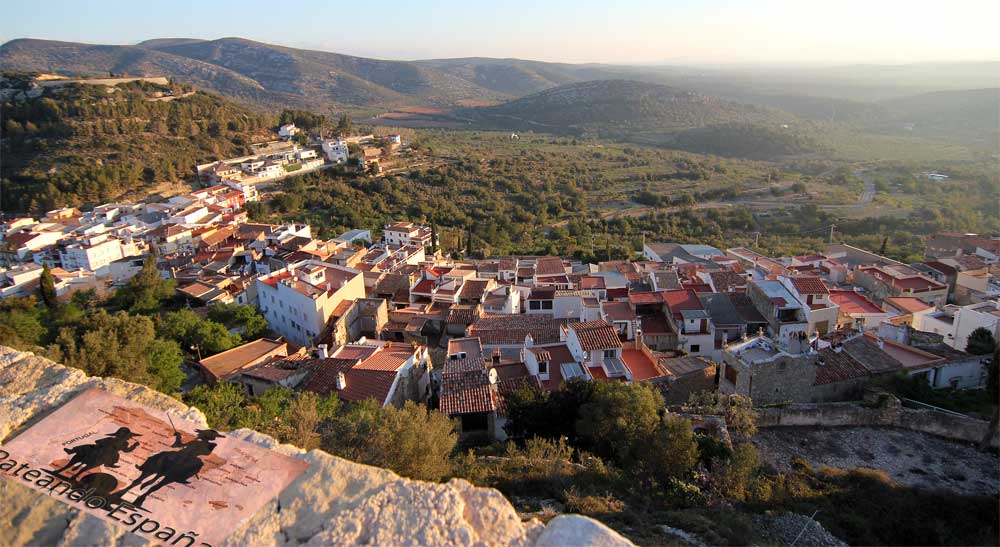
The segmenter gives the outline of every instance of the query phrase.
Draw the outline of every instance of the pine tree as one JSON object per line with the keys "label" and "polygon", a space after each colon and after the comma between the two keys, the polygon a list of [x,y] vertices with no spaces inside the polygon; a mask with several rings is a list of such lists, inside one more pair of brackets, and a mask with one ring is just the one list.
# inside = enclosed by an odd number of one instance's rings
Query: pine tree
{"label": "pine tree", "polygon": [[436,224],[432,221],[430,226],[431,230],[431,242],[430,246],[432,253],[436,254],[438,249]]}
{"label": "pine tree", "polygon": [[55,285],[55,280],[48,265],[44,265],[40,279],[40,287],[41,297],[45,305],[49,308],[54,308],[57,304],[57,297]]}

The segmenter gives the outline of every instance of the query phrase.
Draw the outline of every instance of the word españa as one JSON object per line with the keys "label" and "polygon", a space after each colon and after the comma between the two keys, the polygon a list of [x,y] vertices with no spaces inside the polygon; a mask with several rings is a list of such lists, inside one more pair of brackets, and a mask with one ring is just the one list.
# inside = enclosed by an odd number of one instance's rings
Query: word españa
{"label": "word espa\u00f1a", "polygon": [[[176,530],[167,526],[163,526],[155,520],[147,518],[132,505],[124,501],[108,503],[108,499],[94,495],[95,489],[72,488],[72,484],[37,469],[31,469],[27,463],[18,464],[7,451],[0,449],[0,471],[9,476],[21,478],[52,497],[64,496],[69,502],[80,504],[94,511],[100,510],[107,513],[107,517],[120,523],[134,533],[142,535],[149,535],[165,545],[184,547],[192,547],[197,540],[198,533],[191,531],[178,535]],[[209,543],[199,542],[198,547],[212,547]]]}

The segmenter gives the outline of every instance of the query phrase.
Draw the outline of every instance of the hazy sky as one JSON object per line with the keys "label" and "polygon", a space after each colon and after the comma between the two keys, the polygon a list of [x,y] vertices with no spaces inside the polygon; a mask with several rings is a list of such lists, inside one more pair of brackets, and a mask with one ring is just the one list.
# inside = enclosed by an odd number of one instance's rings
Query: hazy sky
{"label": "hazy sky", "polygon": [[23,37],[85,42],[125,44],[156,37],[216,38],[234,35],[259,41],[366,56],[401,59],[474,56],[513,57],[551,61],[637,63],[670,62],[723,62],[898,63],[947,60],[1000,60],[1000,0],[770,0],[671,0],[649,1],[583,0],[429,0],[321,1],[165,1],[3,0],[0,4],[0,41]]}

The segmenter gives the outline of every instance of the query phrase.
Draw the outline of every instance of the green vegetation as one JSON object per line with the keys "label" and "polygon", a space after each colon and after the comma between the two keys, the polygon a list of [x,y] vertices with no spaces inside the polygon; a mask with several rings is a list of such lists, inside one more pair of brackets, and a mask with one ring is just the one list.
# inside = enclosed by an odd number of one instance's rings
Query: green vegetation
{"label": "green vegetation", "polygon": [[997,344],[992,332],[988,329],[980,326],[969,335],[965,351],[973,355],[987,355],[995,352]]}
{"label": "green vegetation", "polygon": [[169,101],[153,100],[165,95],[183,95],[191,89],[180,85],[162,86],[141,81],[111,87],[84,85],[47,89],[39,97],[11,99],[2,105],[2,185],[5,210],[39,212],[59,206],[77,206],[115,199],[131,192],[148,191],[157,185],[191,179],[194,165],[247,152],[251,136],[271,128],[271,120],[214,96],[199,92]]}
{"label": "green vegetation", "polygon": [[[36,297],[3,299],[0,303],[0,344],[27,351],[34,351],[55,361],[81,369],[91,375],[116,377],[124,380],[148,385],[164,393],[176,393],[186,378],[181,366],[185,358],[201,358],[230,348],[266,333],[266,321],[255,308],[236,305],[222,305],[209,308],[204,316],[192,310],[183,308],[174,293],[172,280],[163,280],[155,268],[155,258],[150,258],[141,272],[107,299],[100,298],[93,290],[75,292],[67,302],[53,299],[50,305],[43,305]],[[43,282],[40,293],[45,293]]]}
{"label": "green vegetation", "polygon": [[249,397],[236,384],[222,383],[212,387],[200,386],[186,396],[184,401],[204,411],[211,426],[226,430],[244,427],[270,434],[284,442],[290,442],[305,448],[321,448],[332,454],[363,463],[390,469],[404,476],[425,480],[439,480],[449,474],[451,467],[449,457],[457,442],[453,423],[443,414],[409,402],[401,408],[383,408],[373,400],[345,406],[333,395],[321,398],[310,392],[295,393],[285,388],[274,388],[259,397]]}

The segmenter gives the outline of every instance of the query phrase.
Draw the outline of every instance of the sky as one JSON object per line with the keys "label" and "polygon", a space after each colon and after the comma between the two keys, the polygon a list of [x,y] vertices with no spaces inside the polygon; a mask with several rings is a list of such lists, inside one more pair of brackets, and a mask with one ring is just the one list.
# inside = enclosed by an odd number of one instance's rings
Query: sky
{"label": "sky", "polygon": [[269,43],[370,57],[405,60],[452,57],[512,57],[547,61],[637,64],[695,64],[699,63],[796,64],[910,63],[931,61],[1000,60],[999,0],[757,0],[530,0],[378,0],[374,2],[241,0],[102,1],[46,0],[43,10],[37,0],[3,0],[0,4],[0,42],[23,37],[108,44],[133,44],[150,38],[175,37],[211,39],[236,36]]}

